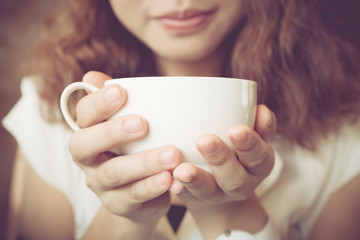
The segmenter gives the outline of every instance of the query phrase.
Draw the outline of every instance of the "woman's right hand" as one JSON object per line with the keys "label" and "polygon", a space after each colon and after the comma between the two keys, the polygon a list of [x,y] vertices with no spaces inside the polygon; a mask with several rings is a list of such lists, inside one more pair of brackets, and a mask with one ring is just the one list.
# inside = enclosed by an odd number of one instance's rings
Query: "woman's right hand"
{"label": "woman's right hand", "polygon": [[109,151],[114,148],[141,138],[146,135],[148,128],[146,120],[134,114],[104,121],[121,108],[126,101],[126,91],[119,86],[113,85],[104,87],[104,81],[111,79],[108,75],[97,72],[89,72],[84,76],[83,81],[90,83],[100,88],[97,92],[88,95],[81,99],[77,105],[76,112],[77,121],[82,129],[72,134],[69,143],[69,149],[74,161],[85,172],[87,185],[100,199],[106,208],[116,215],[125,217],[133,221],[147,223],[153,223],[165,215],[171,205],[168,191],[173,181],[172,175],[170,173],[180,162],[181,154],[177,149],[171,146],[164,147],[130,155],[117,156]]}

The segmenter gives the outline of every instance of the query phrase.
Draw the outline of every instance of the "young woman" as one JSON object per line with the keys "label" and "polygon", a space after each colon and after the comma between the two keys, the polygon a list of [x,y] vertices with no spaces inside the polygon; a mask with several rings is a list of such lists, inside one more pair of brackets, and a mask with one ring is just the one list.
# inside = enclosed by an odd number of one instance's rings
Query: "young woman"
{"label": "young woman", "polygon": [[[347,35],[339,30],[342,25],[333,18],[331,9],[320,2],[291,0],[287,1],[189,0],[81,0],[70,3],[65,20],[66,31],[43,43],[30,69],[32,77],[24,79],[22,85],[23,97],[5,120],[5,125],[17,139],[21,150],[19,157],[25,166],[24,197],[21,207],[19,232],[22,236],[37,239],[66,239],[75,237],[79,239],[241,239],[245,236],[251,239],[294,239],[298,238],[321,239],[358,239],[360,185],[359,114],[360,107],[359,54],[356,36]],[[224,76],[253,79],[259,84],[259,106],[254,130],[240,124],[229,129],[229,137],[234,147],[234,152],[215,135],[200,136],[196,146],[212,170],[211,174],[181,161],[181,153],[172,145],[131,155],[115,156],[108,151],[112,148],[145,137],[148,127],[145,118],[133,115],[105,121],[126,102],[125,89],[116,86],[104,87],[98,92],[74,99],[74,113],[82,130],[75,133],[68,129],[59,116],[58,102],[63,88],[71,82],[82,80],[102,88],[104,81],[112,78],[149,75],[210,76]],[[178,232],[173,232],[164,218],[171,204],[185,205],[188,211]]]}

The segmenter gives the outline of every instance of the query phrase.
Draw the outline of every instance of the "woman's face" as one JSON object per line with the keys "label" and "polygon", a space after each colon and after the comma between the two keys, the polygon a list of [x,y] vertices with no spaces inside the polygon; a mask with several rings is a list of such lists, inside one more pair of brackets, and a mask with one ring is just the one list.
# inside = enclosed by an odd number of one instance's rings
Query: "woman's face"
{"label": "woman's face", "polygon": [[144,43],[159,57],[165,59],[181,61],[191,61],[203,59],[213,54],[219,47],[222,42],[238,23],[240,18],[240,14],[243,1],[239,0],[110,0],[110,3],[116,16],[124,26]]}

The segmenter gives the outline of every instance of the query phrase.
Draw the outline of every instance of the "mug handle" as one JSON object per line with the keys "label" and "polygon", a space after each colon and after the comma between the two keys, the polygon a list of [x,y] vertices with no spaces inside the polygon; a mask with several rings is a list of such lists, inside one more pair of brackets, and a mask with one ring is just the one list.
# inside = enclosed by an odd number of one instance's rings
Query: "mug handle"
{"label": "mug handle", "polygon": [[60,106],[61,112],[65,120],[70,127],[75,131],[81,130],[80,129],[80,128],[76,122],[74,120],[69,112],[68,103],[69,98],[72,93],[78,90],[86,90],[90,92],[95,92],[99,90],[100,89],[91,84],[83,82],[74,82],[67,86],[62,93],[60,100]]}

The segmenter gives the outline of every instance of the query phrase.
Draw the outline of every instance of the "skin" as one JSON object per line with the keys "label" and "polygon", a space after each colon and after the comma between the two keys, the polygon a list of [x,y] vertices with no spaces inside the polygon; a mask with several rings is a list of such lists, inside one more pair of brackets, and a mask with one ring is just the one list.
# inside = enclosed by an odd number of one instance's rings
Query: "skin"
{"label": "skin", "polygon": [[[125,27],[154,51],[158,57],[173,61],[177,61],[181,60],[186,62],[202,60],[217,51],[221,43],[229,33],[238,23],[240,16],[239,12],[242,6],[241,1],[235,0],[224,0],[178,1],[156,0],[110,0],[114,13]],[[195,10],[206,13],[210,12],[205,24],[197,29],[183,30],[179,31],[165,28],[162,24],[162,17],[174,12],[190,11],[188,10]],[[127,10],[132,8],[132,12]]]}
{"label": "skin", "polygon": [[[238,23],[242,6],[241,1],[235,0],[224,0],[178,1],[156,0],[137,0],[131,1],[109,0],[115,14],[125,27],[149,47],[155,54],[160,72],[164,75],[177,75],[181,76],[188,75],[217,76],[220,72],[221,64],[223,60],[222,42]],[[179,32],[167,29],[163,26],[161,21],[163,17],[175,12],[179,14],[190,10],[191,11],[211,12],[210,13],[205,23],[197,28]],[[127,10],[132,8],[132,12]]]}

